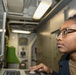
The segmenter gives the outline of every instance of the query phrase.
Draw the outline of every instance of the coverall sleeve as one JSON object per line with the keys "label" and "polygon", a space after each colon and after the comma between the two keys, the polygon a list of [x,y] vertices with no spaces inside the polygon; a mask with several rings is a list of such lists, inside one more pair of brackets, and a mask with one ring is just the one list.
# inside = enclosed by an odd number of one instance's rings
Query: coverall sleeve
{"label": "coverall sleeve", "polygon": [[53,71],[51,75],[59,75],[57,72]]}

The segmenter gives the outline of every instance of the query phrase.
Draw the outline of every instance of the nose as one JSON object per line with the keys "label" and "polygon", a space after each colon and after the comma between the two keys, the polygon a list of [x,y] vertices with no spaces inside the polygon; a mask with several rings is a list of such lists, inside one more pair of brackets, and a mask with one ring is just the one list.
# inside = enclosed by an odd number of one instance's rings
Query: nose
{"label": "nose", "polygon": [[61,34],[55,39],[58,41],[63,39],[62,34]]}

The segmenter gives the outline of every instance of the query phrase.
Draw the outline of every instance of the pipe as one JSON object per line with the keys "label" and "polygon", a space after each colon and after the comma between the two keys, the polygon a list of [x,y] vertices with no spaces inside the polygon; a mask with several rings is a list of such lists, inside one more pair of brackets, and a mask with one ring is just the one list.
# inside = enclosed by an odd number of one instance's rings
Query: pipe
{"label": "pipe", "polygon": [[21,21],[23,22],[19,21],[9,21],[8,24],[13,23],[18,23],[23,24],[21,23],[26,24],[34,24],[38,25],[40,23],[36,22],[31,22]]}

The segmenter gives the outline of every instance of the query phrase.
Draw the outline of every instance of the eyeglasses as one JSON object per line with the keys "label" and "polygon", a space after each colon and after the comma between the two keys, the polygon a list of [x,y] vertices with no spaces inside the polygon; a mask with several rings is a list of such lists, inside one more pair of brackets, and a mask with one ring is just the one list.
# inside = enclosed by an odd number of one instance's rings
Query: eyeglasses
{"label": "eyeglasses", "polygon": [[67,34],[71,33],[76,32],[76,29],[64,29],[61,31],[59,30],[56,35],[58,38],[59,34],[60,36],[61,34],[64,39],[67,35]]}

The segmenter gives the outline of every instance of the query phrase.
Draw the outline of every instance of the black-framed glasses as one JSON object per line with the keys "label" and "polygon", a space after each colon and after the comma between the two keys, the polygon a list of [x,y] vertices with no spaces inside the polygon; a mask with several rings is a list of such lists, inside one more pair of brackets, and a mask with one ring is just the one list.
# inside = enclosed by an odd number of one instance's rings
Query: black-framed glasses
{"label": "black-framed glasses", "polygon": [[56,33],[56,37],[59,37],[57,36],[62,35],[63,38],[67,36],[67,34],[71,33],[76,32],[76,29],[63,29],[61,32],[60,30]]}

